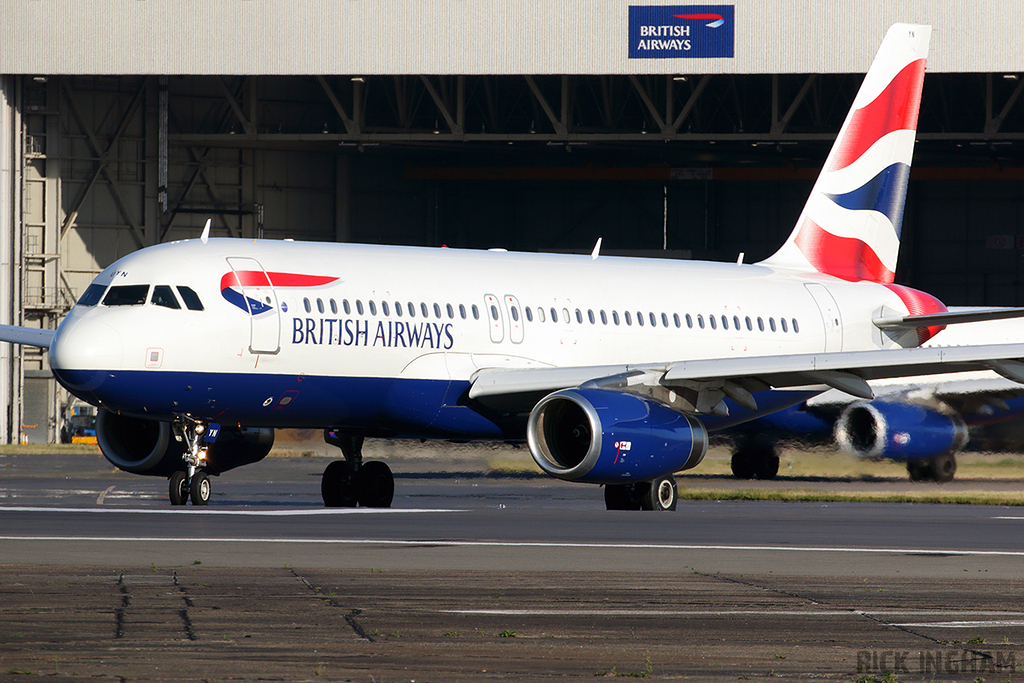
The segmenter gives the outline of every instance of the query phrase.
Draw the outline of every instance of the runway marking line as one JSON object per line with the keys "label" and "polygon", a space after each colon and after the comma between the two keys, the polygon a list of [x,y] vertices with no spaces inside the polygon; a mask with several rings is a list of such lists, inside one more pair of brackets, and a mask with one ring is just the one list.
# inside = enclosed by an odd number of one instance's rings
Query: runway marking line
{"label": "runway marking line", "polygon": [[[357,508],[315,508],[296,510],[236,510],[189,506],[166,508],[120,508],[116,507],[72,508],[25,506],[11,506],[9,507],[0,507],[0,512],[61,512],[115,514],[162,514],[185,515],[242,516],[300,516],[323,515],[430,513],[442,513],[463,512],[467,510],[447,509]],[[115,487],[110,487],[101,497]]]}
{"label": "runway marking line", "polygon": [[1024,551],[994,550],[867,548],[792,546],[709,545],[689,544],[648,544],[569,542],[515,541],[495,541],[400,539],[364,539],[282,538],[195,537],[191,538],[167,537],[62,536],[32,536],[0,535],[0,541],[41,541],[138,542],[292,544],[387,546],[510,548],[538,548],[652,550],[711,550],[757,552],[803,552],[908,555],[931,555],[943,557],[1024,557]]}
{"label": "runway marking line", "polygon": [[99,495],[96,501],[96,505],[102,505],[104,501],[105,497],[115,490],[116,486],[115,485],[111,485],[101,493]]}
{"label": "runway marking line", "polygon": [[994,621],[964,621],[930,622],[900,623],[893,624],[894,626],[907,627],[955,628],[1017,627],[1024,626],[1024,620],[996,620]]}
{"label": "runway marking line", "polygon": [[[494,616],[606,616],[610,617],[659,616],[699,617],[734,616],[806,617],[811,616],[863,616],[870,615],[878,617],[941,616],[1009,616],[1024,617],[1023,613],[986,612],[968,611],[886,610],[874,611],[852,610],[777,610],[761,609],[739,610],[638,610],[620,609],[596,610],[576,609],[466,609],[464,610],[437,610],[437,613],[448,614]],[[904,626],[957,624],[970,625],[986,624],[1009,625],[1023,623],[1015,620],[1003,620],[999,621],[973,621],[923,622],[919,624],[896,624]]]}

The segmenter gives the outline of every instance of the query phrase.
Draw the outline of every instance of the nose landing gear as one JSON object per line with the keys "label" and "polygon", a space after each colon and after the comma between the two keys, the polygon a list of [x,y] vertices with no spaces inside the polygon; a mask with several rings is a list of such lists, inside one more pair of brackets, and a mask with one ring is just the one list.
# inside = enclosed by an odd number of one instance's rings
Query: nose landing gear
{"label": "nose landing gear", "polygon": [[182,458],[185,469],[174,472],[169,479],[169,497],[172,505],[185,505],[190,498],[194,506],[204,506],[209,504],[212,488],[208,474],[202,468],[206,465],[207,455],[206,441],[211,426],[204,421],[198,420],[186,415],[177,418],[171,425],[176,440],[184,443],[185,447]]}

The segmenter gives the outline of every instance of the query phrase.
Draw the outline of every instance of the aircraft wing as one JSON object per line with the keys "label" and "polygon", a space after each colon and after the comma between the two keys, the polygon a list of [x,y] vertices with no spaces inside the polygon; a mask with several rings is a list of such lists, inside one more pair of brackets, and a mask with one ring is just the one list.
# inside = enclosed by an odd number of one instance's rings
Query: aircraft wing
{"label": "aircraft wing", "polygon": [[506,369],[481,369],[473,375],[469,397],[505,409],[529,410],[533,402],[553,391],[582,385],[613,389],[641,385],[677,388],[692,393],[691,404],[694,412],[721,414],[721,399],[727,397],[745,408],[757,409],[751,393],[772,388],[827,386],[861,398],[873,398],[874,393],[866,380],[985,370],[991,370],[1011,381],[1024,383],[1024,343],[952,347],[922,347],[864,351],[741,357],[679,361],[662,364],[612,365],[578,367]]}
{"label": "aircraft wing", "polygon": [[0,342],[7,342],[20,344],[48,349],[55,334],[54,330],[41,329],[9,325],[0,325]]}

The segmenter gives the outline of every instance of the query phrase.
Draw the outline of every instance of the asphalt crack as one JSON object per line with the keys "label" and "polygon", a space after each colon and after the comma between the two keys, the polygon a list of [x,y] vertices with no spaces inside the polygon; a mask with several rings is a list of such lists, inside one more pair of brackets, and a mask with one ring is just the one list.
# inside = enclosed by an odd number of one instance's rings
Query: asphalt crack
{"label": "asphalt crack", "polygon": [[123,573],[120,573],[117,583],[121,596],[121,606],[114,611],[115,617],[115,639],[119,639],[124,637],[125,621],[125,612],[131,603],[131,596],[124,581]]}
{"label": "asphalt crack", "polygon": [[179,610],[179,616],[182,621],[185,634],[190,641],[194,641],[198,640],[194,630],[193,624],[188,610],[195,606],[187,592],[187,588],[180,584],[176,572],[172,572],[173,584],[178,588],[185,606],[184,609]]}
{"label": "asphalt crack", "polygon": [[[343,618],[352,630],[361,638],[369,642],[375,642],[374,637],[366,633],[365,629],[361,625],[356,618],[362,614],[362,610],[358,609],[352,608]],[[290,573],[324,602],[334,608],[345,609],[345,607],[340,604],[332,597],[323,594],[320,588],[315,586],[304,577],[300,575],[292,568],[288,568]]]}

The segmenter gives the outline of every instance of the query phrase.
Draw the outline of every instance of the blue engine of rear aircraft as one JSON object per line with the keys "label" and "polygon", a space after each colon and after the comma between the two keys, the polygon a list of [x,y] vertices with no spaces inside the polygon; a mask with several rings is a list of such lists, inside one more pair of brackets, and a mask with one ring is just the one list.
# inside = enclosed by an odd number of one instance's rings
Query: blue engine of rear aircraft
{"label": "blue engine of rear aircraft", "polygon": [[701,462],[707,450],[707,431],[699,421],[656,401],[632,394],[598,389],[567,389],[548,395],[534,407],[528,423],[527,438],[531,454],[539,466],[552,477],[575,482],[616,484],[645,481],[694,467]]}
{"label": "blue engine of rear aircraft", "polygon": [[844,449],[862,458],[885,458],[902,461],[933,457],[963,447],[967,439],[966,427],[961,419],[953,414],[947,415],[927,406],[909,403],[875,400],[854,403],[846,407],[836,423],[835,431],[836,440]]}

